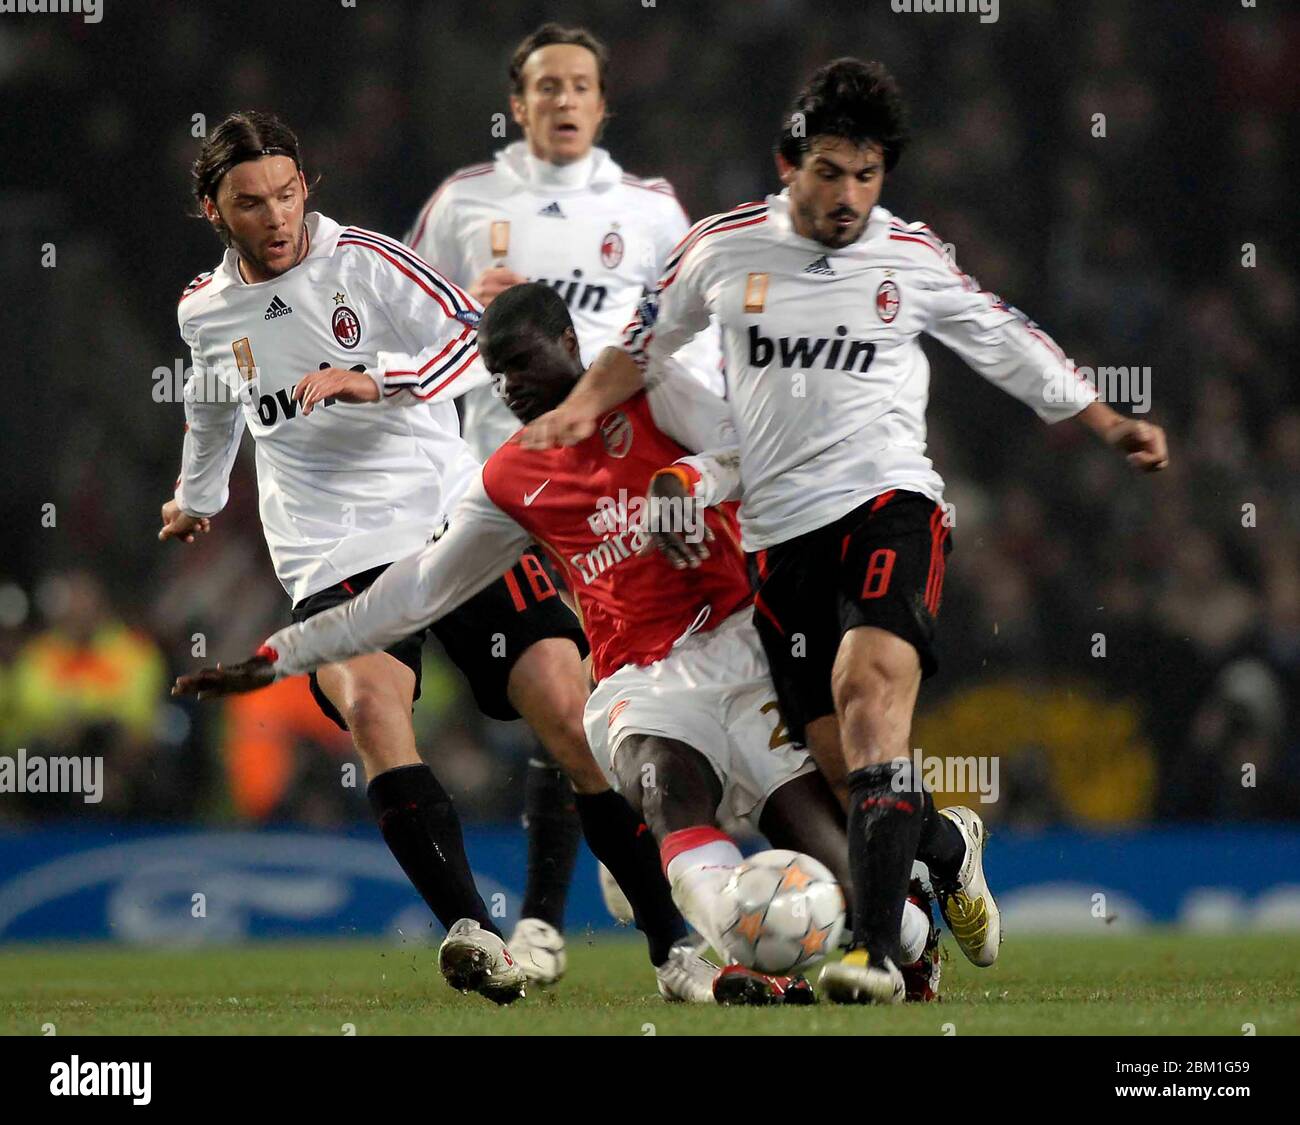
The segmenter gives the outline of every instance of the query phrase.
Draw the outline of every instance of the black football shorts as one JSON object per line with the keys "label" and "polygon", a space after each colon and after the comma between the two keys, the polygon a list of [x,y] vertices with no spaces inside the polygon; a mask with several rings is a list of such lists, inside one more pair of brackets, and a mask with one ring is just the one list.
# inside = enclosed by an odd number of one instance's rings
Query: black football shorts
{"label": "black football shorts", "polygon": [[854,627],[873,626],[897,635],[917,649],[924,678],[938,668],[933,649],[935,622],[941,599],[946,557],[952,545],[943,509],[922,494],[894,489],[878,496],[835,521],[777,546],[748,555],[755,596],[754,620],[767,654],[781,707],[792,737],[804,741],[808,722],[835,712],[831,686],[832,668],[843,634]]}
{"label": "black football shorts", "polygon": [[[507,690],[513,664],[536,641],[554,637],[573,639],[583,657],[589,649],[578,619],[564,603],[537,555],[527,550],[511,570],[440,620],[403,638],[384,651],[414,671],[416,679],[414,698],[420,698],[423,643],[432,632],[468,681],[480,711],[492,719],[511,720],[519,717],[509,700]],[[292,618],[295,624],[351,599],[374,583],[387,567],[386,563],[311,595],[293,607]],[[315,673],[310,674],[310,689],[321,711],[344,730],[346,722],[321,689]]]}

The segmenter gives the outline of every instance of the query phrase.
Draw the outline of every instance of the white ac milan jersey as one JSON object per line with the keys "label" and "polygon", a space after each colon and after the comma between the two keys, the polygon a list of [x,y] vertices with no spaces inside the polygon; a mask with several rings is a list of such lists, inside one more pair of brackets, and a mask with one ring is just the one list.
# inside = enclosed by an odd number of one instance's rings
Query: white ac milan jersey
{"label": "white ac milan jersey", "polygon": [[[426,204],[406,241],[455,283],[465,288],[486,269],[502,265],[530,279],[550,285],[563,297],[572,317],[584,361],[591,362],[603,347],[617,345],[638,301],[655,287],[666,260],[690,225],[668,181],[629,176],[599,147],[574,165],[554,166],[532,156],[522,140],[497,153],[493,162],[463,168],[448,178]],[[522,425],[490,385],[465,396],[465,436],[483,461]],[[677,359],[719,396],[724,392],[716,333],[705,334]]]}
{"label": "white ac milan jersey", "polygon": [[[398,241],[312,213],[306,220],[310,248],[301,263],[273,280],[250,284],[241,279],[236,252],[228,251],[218,269],[193,280],[177,308],[180,332],[191,349],[193,369],[185,390],[186,430],[176,501],[190,515],[211,516],[226,506],[228,478],[245,426],[255,438],[261,520],[276,574],[294,602],[367,569],[414,553],[440,530],[480,466],[460,436],[453,396],[490,379],[477,354],[475,328],[481,311],[475,302]],[[323,367],[363,369],[382,391],[379,403],[347,404],[326,400],[305,417],[290,395],[301,378]]]}
{"label": "white ac milan jersey", "polygon": [[672,255],[654,294],[643,301],[624,338],[624,346],[643,368],[679,348],[715,318],[721,329],[729,398],[738,436],[742,537],[747,550],[761,550],[832,522],[888,489],[911,489],[942,503],[943,482],[925,453],[929,366],[920,341],[927,333],[959,354],[978,373],[1028,405],[1049,422],[1071,417],[1097,397],[1052,340],[1029,320],[954,267],[940,242],[923,224],[905,224],[880,207],[873,209],[863,234],[854,244],[835,250],[800,236],[792,228],[788,197],[784,192],[699,222]]}

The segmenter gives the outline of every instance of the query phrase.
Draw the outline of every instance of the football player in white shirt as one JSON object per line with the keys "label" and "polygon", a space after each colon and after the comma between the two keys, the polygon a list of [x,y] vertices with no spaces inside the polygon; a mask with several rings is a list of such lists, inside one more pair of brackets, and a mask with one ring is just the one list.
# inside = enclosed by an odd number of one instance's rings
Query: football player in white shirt
{"label": "football player in white shirt", "polygon": [[924,451],[929,369],[919,339],[927,332],[959,353],[976,370],[1052,423],[1074,417],[1145,472],[1164,468],[1168,456],[1161,428],[1120,415],[1098,401],[1050,337],[954,266],[943,245],[922,223],[905,224],[878,205],[885,174],[898,161],[905,135],[901,96],[881,64],[841,58],[816,73],[786,116],[776,161],[785,192],[698,223],[671,258],[654,297],[645,301],[622,347],[605,350],[561,408],[533,423],[523,439],[528,445],[571,444],[590,433],[595,420],[643,385],[644,364],[679,347],[715,317],[721,326],[739,452],[697,462],[696,494],[712,502],[734,491],[742,495],[741,526],[757,589],[755,614],[787,721],[828,770],[847,770],[850,853],[856,899],[854,948],[821,974],[826,995],[841,1002],[895,1002],[903,997],[896,939],[912,864],[918,857],[930,866],[942,911],[963,953],[978,966],[993,964],[1000,939],[999,915],[982,873],[983,825],[974,813],[936,812],[907,758],[913,710],[921,680],[935,671],[932,643],[950,540],[941,480]]}
{"label": "football player in white shirt", "polygon": [[[306,212],[307,186],[294,133],[269,114],[233,114],[212,131],[193,167],[195,199],[229,248],[219,267],[187,286],[177,312],[182,334],[192,350],[181,477],[163,511],[160,538],[192,542],[226,503],[228,477],[246,425],[256,438],[260,512],[273,563],[299,621],[352,598],[374,582],[387,566],[436,538],[481,467],[460,437],[452,396],[461,386],[488,381],[475,344],[479,305],[398,241]],[[526,551],[516,566],[462,608],[462,616],[416,631],[382,652],[321,668],[310,687],[323,712],[351,733],[368,775],[368,794],[386,843],[448,933],[439,958],[448,982],[506,1004],[523,994],[525,970],[512,959],[473,882],[456,810],[416,748],[410,709],[419,692],[422,643],[434,631],[469,680],[481,709],[495,718],[523,717],[569,774],[587,840],[629,893],[671,998],[710,1001],[711,972],[690,952],[652,841],[638,840],[639,817],[608,786],[586,743],[582,717],[589,686],[581,662],[586,638],[535,555]]]}
{"label": "football player in white shirt", "polygon": [[[501,290],[528,280],[546,283],[562,295],[573,319],[583,355],[595,356],[604,346],[617,344],[640,299],[657,285],[665,261],[691,225],[669,182],[627,174],[596,141],[606,116],[607,51],[587,29],[545,24],[526,37],[513,53],[509,68],[511,113],[524,136],[498,152],[490,163],[471,165],[448,176],[423,207],[406,240],[417,253],[486,307]],[[480,460],[486,460],[520,425],[489,385],[464,394],[465,437]],[[677,359],[720,396],[724,389],[715,334],[705,332]]]}
{"label": "football player in white shirt", "polygon": [[[628,175],[596,141],[606,116],[607,50],[590,31],[547,23],[528,35],[513,52],[508,73],[511,112],[524,137],[496,153],[492,162],[464,167],[447,178],[423,207],[406,240],[419,255],[486,307],[501,290],[531,279],[551,286],[562,296],[574,322],[582,354],[589,357],[618,342],[640,299],[654,288],[669,255],[690,225],[667,180]],[[553,762],[540,755],[530,759],[525,794],[525,820],[529,833],[529,883],[519,923],[509,942],[512,952],[524,965],[542,961],[529,955],[530,945],[559,948],[565,897],[576,856],[576,831],[567,784]],[[491,385],[469,391],[462,400],[465,439],[483,462],[521,426]],[[702,332],[678,359],[716,394],[724,394],[716,335]],[[615,890],[602,878],[607,897]]]}

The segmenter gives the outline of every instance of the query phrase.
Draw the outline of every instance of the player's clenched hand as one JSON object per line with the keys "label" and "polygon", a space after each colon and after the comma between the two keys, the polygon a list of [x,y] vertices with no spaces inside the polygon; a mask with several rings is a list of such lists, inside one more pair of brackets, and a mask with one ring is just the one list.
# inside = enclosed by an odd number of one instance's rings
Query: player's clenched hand
{"label": "player's clenched hand", "polygon": [[647,508],[643,529],[648,535],[648,541],[639,553],[644,555],[658,549],[676,569],[696,568],[709,558],[708,544],[715,538],[704,519],[703,509],[678,476],[670,473],[660,473],[652,478],[647,496]]}
{"label": "player's clenched hand", "polygon": [[1125,419],[1113,426],[1106,436],[1110,444],[1126,453],[1126,461],[1136,469],[1146,472],[1160,471],[1168,466],[1169,459],[1165,432],[1159,425],[1134,419]]}
{"label": "player's clenched hand", "polygon": [[273,662],[265,656],[257,655],[246,661],[228,666],[219,664],[214,668],[206,668],[194,673],[178,677],[171,691],[172,696],[195,695],[201,700],[210,697],[250,692],[267,686],[275,681],[275,670]]}
{"label": "player's clenched hand", "polygon": [[330,367],[309,373],[298,382],[291,397],[301,403],[304,415],[310,414],[314,406],[328,398],[347,403],[363,403],[379,401],[379,390],[373,379],[363,372]]}
{"label": "player's clenched hand", "polygon": [[501,292],[513,286],[527,282],[527,278],[504,266],[495,266],[486,270],[473,281],[468,289],[470,295],[485,307]]}
{"label": "player's clenched hand", "polygon": [[540,415],[521,430],[517,438],[525,449],[538,450],[576,445],[592,435],[596,426],[596,418],[573,408],[566,402],[555,409]]}
{"label": "player's clenched hand", "polygon": [[197,533],[207,533],[210,529],[210,520],[206,517],[194,517],[184,513],[174,499],[165,502],[161,509],[162,526],[158,534],[159,541],[176,538],[186,543],[193,543]]}

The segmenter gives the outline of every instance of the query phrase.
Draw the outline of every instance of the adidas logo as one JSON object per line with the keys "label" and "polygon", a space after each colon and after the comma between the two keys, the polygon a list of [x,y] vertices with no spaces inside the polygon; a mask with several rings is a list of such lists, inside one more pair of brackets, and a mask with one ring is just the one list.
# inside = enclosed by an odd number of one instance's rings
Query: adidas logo
{"label": "adidas logo", "polygon": [[274,296],[264,315],[264,319],[268,321],[279,317],[291,314],[294,310],[288,305],[278,296]]}
{"label": "adidas logo", "polygon": [[832,269],[826,256],[822,255],[806,266],[802,272],[810,274],[834,276],[834,270]]}
{"label": "adidas logo", "polygon": [[554,201],[538,212],[539,215],[544,216],[563,218],[565,217],[558,203]]}

